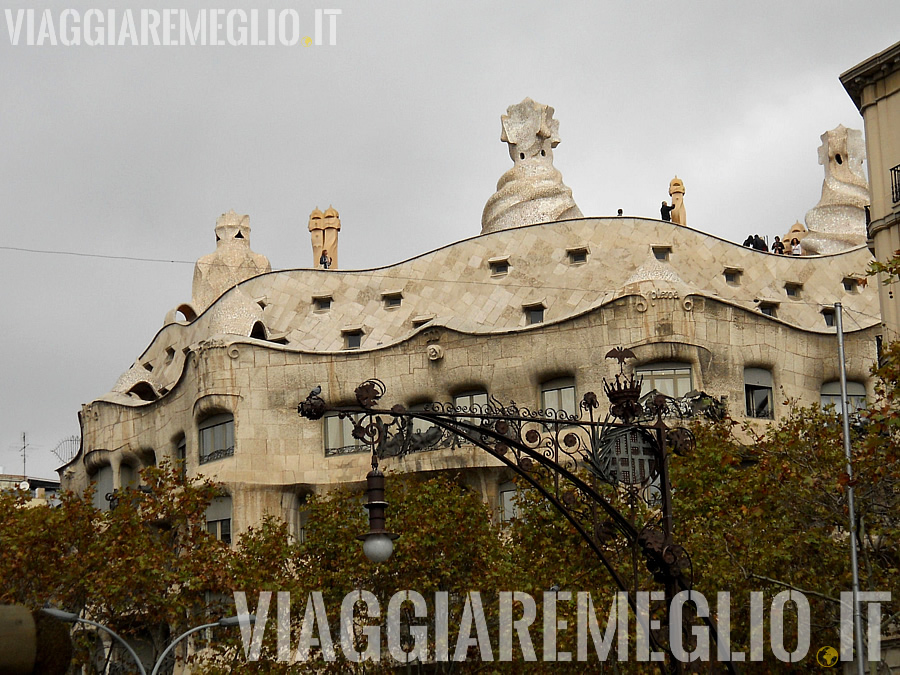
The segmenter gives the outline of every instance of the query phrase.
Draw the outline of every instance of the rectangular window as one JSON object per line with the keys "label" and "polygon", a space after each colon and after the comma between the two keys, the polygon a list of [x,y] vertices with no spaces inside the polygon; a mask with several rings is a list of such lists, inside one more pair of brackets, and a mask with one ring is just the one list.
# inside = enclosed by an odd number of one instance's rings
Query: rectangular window
{"label": "rectangular window", "polygon": [[344,339],[344,348],[349,350],[360,349],[363,336],[363,331],[359,329],[354,329],[350,330],[341,331]]}
{"label": "rectangular window", "polygon": [[588,248],[575,248],[573,249],[568,249],[567,252],[570,265],[586,264],[588,257]]}
{"label": "rectangular window", "polygon": [[306,539],[306,533],[309,513],[304,506],[298,511],[297,536],[298,543],[304,543]]}
{"label": "rectangular window", "polygon": [[511,482],[507,482],[498,486],[498,495],[500,522],[505,524],[518,517],[517,502],[517,487],[515,483]]}
{"label": "rectangular window", "polygon": [[495,258],[488,260],[491,276],[502,276],[507,274],[509,270],[509,266],[508,257],[504,257],[502,258]]}
{"label": "rectangular window", "polygon": [[859,293],[859,283],[857,279],[848,277],[843,279],[842,284],[845,291],[849,293]]}
{"label": "rectangular window", "polygon": [[774,419],[773,381],[771,372],[761,368],[744,368],[746,415],[751,418]]}
{"label": "rectangular window", "polygon": [[186,447],[186,440],[183,436],[178,443],[176,449],[176,468],[178,472],[179,478],[182,483],[186,480],[186,464],[187,460]]}
{"label": "rectangular window", "polygon": [[[846,384],[847,390],[848,410],[852,413],[866,408],[866,394],[865,387],[862,383],[849,381]],[[821,394],[821,407],[824,409],[830,405],[834,406],[835,411],[840,414],[842,409],[841,402],[840,381],[826,383],[822,385]]]}
{"label": "rectangular window", "polygon": [[801,297],[802,289],[802,284],[796,283],[785,283],[785,291],[787,296],[793,299],[798,299]]}
{"label": "rectangular window", "polygon": [[635,375],[643,378],[641,394],[644,395],[654,390],[666,396],[674,398],[681,398],[693,389],[691,368],[690,364],[674,363],[654,363],[635,368]]}
{"label": "rectangular window", "polygon": [[[454,396],[454,407],[468,410],[483,410],[488,403],[488,396],[486,392],[466,392]],[[471,424],[480,424],[480,420],[473,418],[460,418],[461,421]]]}
{"label": "rectangular window", "polygon": [[764,387],[752,385],[745,385],[746,405],[747,417],[771,419],[773,417],[772,410],[772,389],[769,387]]}
{"label": "rectangular window", "polygon": [[234,420],[231,414],[222,414],[207,419],[201,423],[199,430],[200,445],[199,462],[201,464],[231,456],[233,456],[235,444],[234,437]]}
{"label": "rectangular window", "polygon": [[826,326],[831,327],[835,327],[835,314],[834,310],[827,309],[822,311],[823,318]]}
{"label": "rectangular window", "polygon": [[545,308],[542,304],[538,305],[524,306],[523,309],[525,316],[527,325],[531,325],[541,323],[544,321],[544,316]]}
{"label": "rectangular window", "polygon": [[672,249],[672,246],[653,246],[652,248],[653,254],[656,260],[663,261],[669,261]]}
{"label": "rectangular window", "polygon": [[232,538],[232,500],[230,496],[224,496],[213,499],[206,511],[207,527],[207,531],[217,539],[227,544],[231,544]]}
{"label": "rectangular window", "polygon": [[314,297],[313,300],[314,311],[318,312],[322,312],[329,311],[331,308],[333,300],[332,296],[323,296],[319,297]]}
{"label": "rectangular window", "polygon": [[[413,418],[411,421],[411,428],[413,433],[425,433],[434,426],[434,425],[427,421],[417,418]],[[409,411],[424,411],[432,404],[428,403],[421,403],[410,406]]]}
{"label": "rectangular window", "polygon": [[207,531],[218,540],[231,545],[231,518],[211,521],[207,521]]}
{"label": "rectangular window", "polygon": [[338,414],[325,415],[324,421],[325,425],[325,456],[332,456],[360,452],[365,450],[364,444],[360,440],[353,437],[353,431],[355,424],[354,418],[348,415],[342,419]]}
{"label": "rectangular window", "polygon": [[769,302],[762,302],[759,306],[760,312],[765,315],[772,317],[777,317],[777,304]]}
{"label": "rectangular window", "polygon": [[386,309],[392,309],[400,307],[402,303],[402,293],[387,293],[382,295],[383,302]]}
{"label": "rectangular window", "polygon": [[558,378],[541,384],[541,408],[545,410],[550,409],[564,412],[570,416],[578,414],[578,407],[576,401],[574,378]]}
{"label": "rectangular window", "polygon": [[740,285],[742,276],[743,270],[736,268],[725,268],[724,273],[724,278],[727,284],[734,286]]}

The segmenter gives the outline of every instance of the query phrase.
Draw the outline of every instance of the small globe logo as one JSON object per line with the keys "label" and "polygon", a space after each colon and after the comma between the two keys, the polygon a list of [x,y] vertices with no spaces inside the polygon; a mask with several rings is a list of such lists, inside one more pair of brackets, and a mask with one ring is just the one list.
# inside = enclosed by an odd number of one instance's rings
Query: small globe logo
{"label": "small globe logo", "polygon": [[816,656],[817,661],[821,666],[829,668],[835,666],[837,663],[839,658],[839,654],[837,650],[830,646],[826,646],[819,649]]}
{"label": "small globe logo", "polygon": [[309,47],[312,43],[312,38],[309,36],[304,36],[306,37],[302,38],[302,42],[305,47]]}

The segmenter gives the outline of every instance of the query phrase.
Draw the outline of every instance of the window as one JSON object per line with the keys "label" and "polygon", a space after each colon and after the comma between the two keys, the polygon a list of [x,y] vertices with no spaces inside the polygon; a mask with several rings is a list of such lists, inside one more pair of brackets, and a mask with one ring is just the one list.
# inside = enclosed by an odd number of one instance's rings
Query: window
{"label": "window", "polygon": [[854,278],[847,277],[842,280],[842,284],[845,291],[849,293],[859,293],[859,284],[858,279]]}
{"label": "window", "polygon": [[228,457],[233,456],[235,443],[234,438],[234,419],[230,412],[209,417],[199,425],[199,438],[200,442],[199,463],[203,464]]}
{"label": "window", "polygon": [[498,486],[498,500],[500,523],[508,523],[512,520],[518,517],[517,500],[517,485],[512,481],[503,483]]}
{"label": "window", "polygon": [[655,390],[662,394],[675,398],[683,397],[693,389],[691,364],[659,362],[635,367],[635,375],[643,378],[641,393],[643,395]]}
{"label": "window", "polygon": [[798,299],[801,297],[803,285],[802,284],[796,283],[785,283],[785,291],[787,296],[793,299]]}
{"label": "window", "polygon": [[759,307],[760,312],[763,314],[775,318],[777,315],[777,310],[778,304],[771,302],[760,302]]}
{"label": "window", "polygon": [[232,500],[230,496],[215,498],[211,503],[206,512],[207,526],[207,531],[218,540],[231,545],[232,537]]}
{"label": "window", "polygon": [[823,309],[822,313],[826,326],[831,327],[835,327],[835,313],[833,309]]}
{"label": "window", "polygon": [[362,329],[347,329],[341,332],[344,339],[344,348],[349,350],[360,349],[363,337],[363,333]]}
{"label": "window", "polygon": [[741,277],[743,273],[743,270],[739,268],[725,268],[724,272],[723,272],[726,283],[733,286],[738,286],[741,282]]}
{"label": "window", "polygon": [[541,408],[545,410],[549,409],[564,412],[568,415],[578,415],[578,407],[576,403],[575,390],[575,383],[573,378],[559,378],[545,382],[541,386]]}
{"label": "window", "polygon": [[[842,409],[841,404],[841,398],[840,381],[824,383],[821,389],[821,406],[823,409],[832,404],[836,412],[840,415]],[[866,406],[866,392],[865,387],[862,383],[847,381],[847,392],[848,410],[852,413],[865,408]]]}
{"label": "window", "polygon": [[569,264],[574,265],[583,264],[587,262],[589,252],[587,248],[574,248],[567,250]]}
{"label": "window", "polygon": [[103,467],[93,476],[92,481],[95,489],[92,501],[94,508],[103,511],[109,510],[109,502],[106,498],[107,494],[112,493],[114,484],[112,467],[107,465]]}
{"label": "window", "polygon": [[[455,407],[470,411],[476,410],[483,410],[488,403],[488,396],[486,392],[480,391],[472,391],[458,394],[455,396],[453,402]],[[475,418],[458,418],[463,422],[471,424],[480,424],[480,420]]]}
{"label": "window", "polygon": [[322,312],[329,311],[331,308],[333,299],[332,296],[322,296],[318,297],[314,297],[313,300],[314,311],[318,312]]}
{"label": "window", "polygon": [[355,423],[354,417],[348,416],[341,418],[337,413],[326,415],[324,419],[325,427],[325,456],[332,456],[360,452],[366,449],[360,440],[354,438],[352,434]]}
{"label": "window", "polygon": [[434,319],[434,315],[419,315],[410,320],[414,328],[420,327],[426,324]]}
{"label": "window", "polygon": [[[412,432],[424,433],[434,426],[434,425],[424,420],[416,418],[412,418],[411,422]],[[432,404],[430,403],[420,403],[409,406],[409,411],[424,411]]]}
{"label": "window", "polygon": [[492,276],[502,276],[508,274],[509,266],[508,257],[504,257],[502,258],[493,258],[488,260],[490,270]]}
{"label": "window", "polygon": [[744,373],[746,409],[746,415],[753,418],[774,419],[773,397],[773,383],[771,371],[759,368],[745,368]]}
{"label": "window", "polygon": [[298,513],[297,528],[297,542],[301,544],[305,542],[306,538],[306,531],[308,523],[309,513],[305,504],[302,504]]}
{"label": "window", "polygon": [[122,489],[134,489],[139,485],[140,479],[140,475],[138,470],[131,466],[123,463],[120,467],[119,471],[120,475],[120,484]]}
{"label": "window", "polygon": [[398,292],[393,292],[389,293],[384,293],[382,297],[385,309],[392,309],[400,307],[402,303],[402,293]]}
{"label": "window", "polygon": [[652,248],[653,254],[656,260],[663,261],[669,261],[672,249],[672,246],[653,246]]}
{"label": "window", "polygon": [[177,443],[175,455],[176,467],[181,482],[184,482],[186,478],[186,464],[187,460],[186,445],[186,439],[183,435]]}
{"label": "window", "polygon": [[544,321],[544,314],[545,308],[543,304],[523,306],[523,312],[524,312],[527,325],[531,325],[541,323]]}

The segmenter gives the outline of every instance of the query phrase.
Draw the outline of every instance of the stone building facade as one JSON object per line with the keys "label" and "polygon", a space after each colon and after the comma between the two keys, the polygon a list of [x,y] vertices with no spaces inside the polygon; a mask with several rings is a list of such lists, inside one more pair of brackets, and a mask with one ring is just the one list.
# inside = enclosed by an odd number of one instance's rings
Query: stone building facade
{"label": "stone building facade", "polygon": [[[874,336],[879,324],[877,291],[856,281],[872,258],[865,245],[831,255],[794,257],[766,254],[669,222],[636,218],[581,218],[509,228],[481,235],[384,268],[352,271],[301,269],[271,272],[249,277],[226,290],[195,319],[168,322],[112,391],[82,407],[82,452],[60,470],[65,488],[83,489],[98,482],[98,496],[133,483],[140,468],[164,459],[184,460],[187,473],[209,475],[225,484],[231,498],[214,507],[212,530],[223,536],[239,532],[271,512],[300,527],[303,495],[363,481],[369,460],[337,420],[311,422],[298,416],[297,405],[317,384],[331,403],[352,402],[355,385],[376,376],[388,387],[384,403],[411,406],[432,401],[480,402],[488,395],[529,407],[571,407],[586,391],[598,391],[618,366],[603,357],[613,345],[631,347],[646,385],[678,396],[693,388],[724,399],[733,418],[779,418],[782,395],[813,405],[826,396],[839,378],[832,304],[843,302],[851,396],[872,395],[869,369],[876,356]],[[474,448],[429,451],[393,462],[389,469],[397,472],[457,470],[496,506],[508,475],[491,457]]]}
{"label": "stone building facade", "polygon": [[[251,251],[249,217],[226,213],[216,223],[216,251],[198,260],[191,301],[173,309],[145,351],[109,392],[81,408],[82,450],[60,470],[64,487],[82,491],[94,482],[96,506],[105,508],[104,495],[136,483],[141,468],[167,459],[222,482],[229,493],[208,510],[209,530],[225,540],[274,513],[302,532],[304,496],[344,485],[362,485],[371,460],[350,434],[350,423],[333,417],[313,423],[298,416],[297,406],[317,385],[331,404],[351,403],[357,384],[374,377],[386,384],[385,406],[451,401],[463,407],[487,403],[490,397],[531,409],[550,408],[576,413],[579,399],[616,373],[617,365],[603,358],[613,346],[630,347],[645,387],[676,397],[699,390],[722,400],[732,418],[778,423],[784,396],[808,405],[839,401],[834,302],[843,303],[850,401],[860,406],[872,393],[869,370],[876,357],[875,335],[880,324],[878,292],[860,281],[872,257],[864,243],[842,245],[821,255],[781,256],[744,247],[686,226],[683,180],[676,178],[678,218],[668,221],[630,217],[585,218],[552,162],[560,130],[551,108],[525,98],[500,118],[514,166],[502,176],[484,211],[482,234],[386,267],[364,270],[308,268],[272,272],[267,258]],[[510,487],[508,470],[484,452],[468,446],[417,453],[392,462],[388,469],[399,473],[453,471],[484,494],[502,518]]]}

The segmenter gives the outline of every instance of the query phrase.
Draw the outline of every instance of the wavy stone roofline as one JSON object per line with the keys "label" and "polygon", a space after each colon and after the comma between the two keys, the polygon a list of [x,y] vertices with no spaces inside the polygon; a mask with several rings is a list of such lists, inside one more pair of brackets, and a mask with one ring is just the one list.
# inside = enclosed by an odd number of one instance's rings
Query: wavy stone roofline
{"label": "wavy stone roofline", "polygon": [[[357,270],[300,269],[273,271],[249,279],[228,290],[194,321],[165,325],[105,400],[127,405],[142,405],[146,402],[125,394],[137,384],[150,386],[162,396],[180,381],[187,351],[216,335],[229,343],[245,341],[299,354],[332,355],[346,353],[343,332],[361,329],[364,338],[357,352],[368,353],[404,343],[427,327],[438,326],[469,335],[506,334],[534,330],[572,320],[621,298],[643,295],[647,300],[658,291],[683,298],[700,296],[759,315],[760,303],[778,306],[777,316],[765,318],[799,331],[824,334],[832,333],[820,311],[840,299],[850,311],[846,332],[863,330],[879,323],[877,294],[872,287],[852,294],[844,291],[841,279],[861,275],[872,257],[864,246],[833,254],[795,258],[760,252],[694,229],[654,219],[620,217],[575,219],[523,226],[468,238],[387,266]],[[545,306],[544,322],[528,326],[522,309],[539,304]],[[491,274],[490,261],[507,260],[509,267],[506,274]],[[331,297],[331,309],[316,312],[314,298]],[[787,297],[785,283],[803,288],[801,297]],[[739,273],[740,284],[725,282],[725,268]],[[570,251],[585,251],[586,262],[571,263]],[[399,307],[387,307],[384,297],[400,294]],[[653,249],[669,249],[668,261],[656,260]],[[253,333],[284,344],[250,338]]]}

